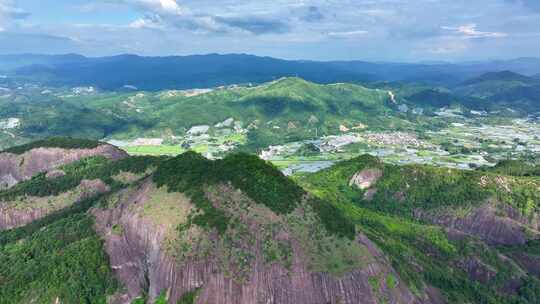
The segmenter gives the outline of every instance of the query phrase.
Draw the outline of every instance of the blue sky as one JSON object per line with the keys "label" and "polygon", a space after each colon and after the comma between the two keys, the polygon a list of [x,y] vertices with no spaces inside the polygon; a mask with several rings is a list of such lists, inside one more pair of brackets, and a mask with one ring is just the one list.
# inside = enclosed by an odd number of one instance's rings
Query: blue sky
{"label": "blue sky", "polygon": [[318,0],[61,0],[0,0],[0,53],[79,53],[90,56],[98,56],[131,53],[146,55],[180,55],[210,53],[246,53],[291,59],[397,61],[453,61],[501,59],[540,55],[540,0]]}

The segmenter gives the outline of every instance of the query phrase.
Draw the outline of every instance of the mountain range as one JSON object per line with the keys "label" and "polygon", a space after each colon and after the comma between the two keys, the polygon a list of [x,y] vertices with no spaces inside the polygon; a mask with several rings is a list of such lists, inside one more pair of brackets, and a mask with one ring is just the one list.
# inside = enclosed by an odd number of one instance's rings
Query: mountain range
{"label": "mountain range", "polygon": [[407,63],[377,63],[358,61],[335,61],[323,62],[279,59],[240,54],[222,55],[215,54],[166,57],[144,57],[133,55],[123,55],[108,57],[91,58],[72,54],[67,55],[0,55],[0,70],[13,77],[35,81],[54,86],[94,86],[108,90],[118,90],[127,85],[143,90],[203,88],[242,83],[259,83],[271,81],[283,77],[300,77],[310,81],[322,83],[351,82],[397,81],[421,82],[431,84],[457,84],[486,72],[509,70],[527,75],[540,73],[540,59],[528,58],[500,61],[475,62],[454,64],[448,63],[425,64]]}

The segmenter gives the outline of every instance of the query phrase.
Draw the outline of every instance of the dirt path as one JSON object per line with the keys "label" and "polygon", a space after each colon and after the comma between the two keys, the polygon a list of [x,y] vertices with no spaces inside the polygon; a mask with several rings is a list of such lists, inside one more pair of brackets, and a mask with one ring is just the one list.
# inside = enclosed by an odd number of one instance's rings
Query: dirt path
{"label": "dirt path", "polygon": [[392,91],[388,91],[388,93],[392,102],[395,104],[397,104],[394,93]]}

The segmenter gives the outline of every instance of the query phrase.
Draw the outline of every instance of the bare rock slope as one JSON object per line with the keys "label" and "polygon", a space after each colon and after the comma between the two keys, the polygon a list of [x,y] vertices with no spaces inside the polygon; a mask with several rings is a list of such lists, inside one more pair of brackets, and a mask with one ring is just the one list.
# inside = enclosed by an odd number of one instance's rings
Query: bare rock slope
{"label": "bare rock slope", "polygon": [[[207,232],[195,226],[188,226],[194,206],[188,197],[181,193],[171,193],[157,186],[149,179],[137,188],[125,190],[106,208],[95,209],[96,228],[106,241],[106,249],[110,257],[112,266],[117,276],[127,289],[126,293],[116,298],[117,303],[127,303],[146,292],[151,303],[163,292],[167,293],[169,303],[175,303],[188,292],[197,291],[198,296],[196,302],[200,304],[303,304],[314,304],[401,303],[422,303],[423,301],[414,296],[402,282],[383,255],[369,239],[362,234],[358,234],[354,240],[337,239],[318,229],[317,222],[308,205],[301,205],[288,216],[278,215],[267,208],[257,204],[244,194],[228,185],[209,187],[204,194],[214,204],[233,217],[235,224],[229,227],[225,233]],[[424,303],[434,303],[429,298]]]}
{"label": "bare rock slope", "polygon": [[101,144],[96,147],[91,149],[67,149],[46,147],[32,149],[21,154],[7,153],[0,153],[0,189],[4,188],[9,188],[20,182],[31,178],[38,173],[47,172],[61,166],[87,157],[98,156],[103,156],[110,159],[115,160],[123,158],[127,156],[125,152],[111,145],[105,144]]}
{"label": "bare rock slope", "polygon": [[97,180],[84,180],[74,189],[55,196],[39,197],[25,196],[12,201],[0,202],[0,231],[23,226],[48,215],[54,212],[72,205],[83,200],[109,191],[109,187],[99,179]]}
{"label": "bare rock slope", "polygon": [[529,217],[524,216],[518,211],[510,205],[492,200],[488,200],[483,204],[470,210],[465,214],[459,214],[451,210],[443,210],[427,211],[419,209],[415,210],[414,215],[418,218],[443,227],[450,230],[455,230],[470,235],[478,237],[488,244],[493,245],[525,245],[527,241],[540,238],[539,223],[538,215],[534,214]]}

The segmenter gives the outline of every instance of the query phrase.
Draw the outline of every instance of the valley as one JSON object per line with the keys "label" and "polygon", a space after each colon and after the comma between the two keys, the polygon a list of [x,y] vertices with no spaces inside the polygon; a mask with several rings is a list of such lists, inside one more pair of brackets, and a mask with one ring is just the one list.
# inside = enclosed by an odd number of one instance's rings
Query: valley
{"label": "valley", "polygon": [[[520,104],[514,110],[505,104],[486,106],[480,99],[472,106],[468,97],[456,97],[455,101],[449,103],[446,95],[410,93],[424,89],[413,84],[382,88],[343,83],[326,85],[315,84],[298,78],[283,78],[269,83],[225,86],[208,89],[174,90],[151,92],[127,88],[125,92],[102,91],[94,87],[54,88],[26,82],[7,82],[3,84],[6,95],[0,99],[0,149],[49,136],[68,136],[98,139],[118,146],[133,155],[178,155],[190,149],[211,158],[220,158],[234,151],[255,153],[288,171],[312,171],[320,165],[348,159],[367,153],[396,164],[416,163],[465,169],[494,164],[503,159],[534,159],[540,149],[540,130],[538,113],[523,113]],[[471,83],[483,83],[497,75],[490,74]],[[515,86],[514,74],[503,75]],[[475,92],[473,84],[467,83],[467,92]]]}

